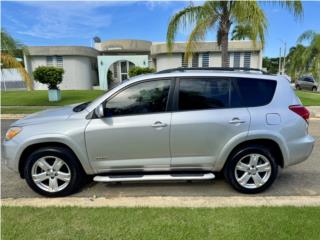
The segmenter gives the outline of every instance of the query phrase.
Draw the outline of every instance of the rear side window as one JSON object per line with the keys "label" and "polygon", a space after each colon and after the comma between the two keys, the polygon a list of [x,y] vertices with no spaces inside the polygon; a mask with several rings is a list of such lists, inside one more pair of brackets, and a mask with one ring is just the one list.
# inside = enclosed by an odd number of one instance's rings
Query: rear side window
{"label": "rear side window", "polygon": [[276,81],[272,80],[255,79],[251,78],[239,78],[236,80],[240,91],[241,96],[243,101],[242,104],[246,107],[254,107],[266,105],[270,103],[274,95],[277,83]]}
{"label": "rear side window", "polygon": [[180,79],[179,92],[179,101],[178,105],[180,111],[196,110],[213,109],[219,108],[240,107],[240,99],[237,93],[233,87],[232,81],[230,79],[218,78],[201,78],[197,79]]}

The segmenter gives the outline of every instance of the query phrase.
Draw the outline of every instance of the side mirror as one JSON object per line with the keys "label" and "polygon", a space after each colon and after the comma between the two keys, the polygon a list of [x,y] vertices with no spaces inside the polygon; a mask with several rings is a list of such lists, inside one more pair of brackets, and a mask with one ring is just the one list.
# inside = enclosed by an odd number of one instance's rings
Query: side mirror
{"label": "side mirror", "polygon": [[104,109],[103,104],[101,104],[95,109],[95,113],[98,118],[103,118],[104,116]]}

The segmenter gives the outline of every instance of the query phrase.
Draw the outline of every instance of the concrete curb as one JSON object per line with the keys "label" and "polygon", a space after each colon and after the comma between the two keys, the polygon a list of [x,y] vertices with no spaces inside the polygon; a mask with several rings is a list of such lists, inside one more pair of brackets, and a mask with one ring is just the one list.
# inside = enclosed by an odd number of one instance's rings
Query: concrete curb
{"label": "concrete curb", "polygon": [[6,120],[10,120],[19,119],[23,118],[29,115],[30,114],[1,114],[0,117],[0,119]]}
{"label": "concrete curb", "polygon": [[134,197],[100,198],[78,198],[74,197],[58,198],[23,198],[15,199],[9,198],[1,200],[1,206],[19,206],[42,207],[64,207],[68,206],[87,207],[157,207],[161,208],[166,207],[189,207],[193,208],[206,207],[210,208],[227,207],[248,207],[271,206],[293,206],[297,207],[308,206],[320,206],[320,196],[281,196],[273,197],[269,196],[263,197],[238,197],[233,197]]}

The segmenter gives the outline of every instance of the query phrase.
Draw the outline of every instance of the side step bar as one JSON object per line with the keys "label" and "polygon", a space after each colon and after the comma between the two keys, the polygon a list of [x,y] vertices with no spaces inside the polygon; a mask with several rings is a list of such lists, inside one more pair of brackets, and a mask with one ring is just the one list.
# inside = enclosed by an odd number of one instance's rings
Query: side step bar
{"label": "side step bar", "polygon": [[121,175],[99,176],[95,176],[93,180],[97,182],[127,182],[146,181],[168,181],[173,180],[171,181],[178,180],[211,180],[215,178],[215,176],[213,173],[209,173],[189,174],[183,173],[185,174],[164,174],[150,175],[152,174],[144,175]]}

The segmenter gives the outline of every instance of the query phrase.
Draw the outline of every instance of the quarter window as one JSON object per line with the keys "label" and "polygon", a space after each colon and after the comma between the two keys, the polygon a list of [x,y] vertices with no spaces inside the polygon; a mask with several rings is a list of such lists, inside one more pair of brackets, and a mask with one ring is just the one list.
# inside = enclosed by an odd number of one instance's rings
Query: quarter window
{"label": "quarter window", "polygon": [[270,103],[274,95],[277,83],[273,80],[256,79],[250,78],[238,78],[237,82],[240,92],[243,101],[244,107],[254,107],[266,105]]}
{"label": "quarter window", "polygon": [[192,110],[211,109],[221,108],[238,107],[240,106],[240,99],[237,93],[233,87],[232,81],[229,79],[221,79],[217,78],[211,79],[180,79],[179,98],[179,110],[184,111]]}
{"label": "quarter window", "polygon": [[130,87],[122,91],[107,102],[105,112],[107,116],[115,116],[128,115],[145,114],[165,112],[167,104],[171,80],[155,80],[137,84]]}

